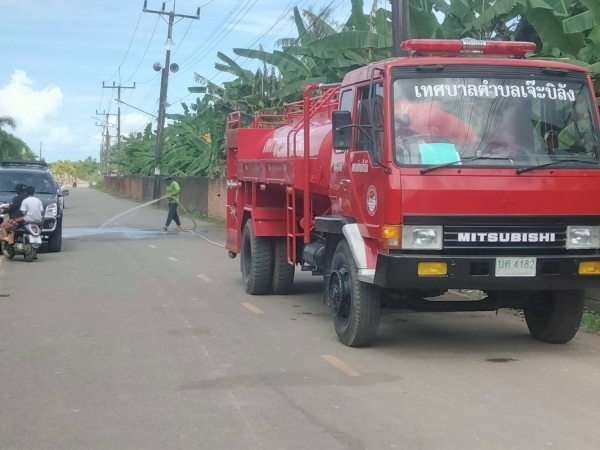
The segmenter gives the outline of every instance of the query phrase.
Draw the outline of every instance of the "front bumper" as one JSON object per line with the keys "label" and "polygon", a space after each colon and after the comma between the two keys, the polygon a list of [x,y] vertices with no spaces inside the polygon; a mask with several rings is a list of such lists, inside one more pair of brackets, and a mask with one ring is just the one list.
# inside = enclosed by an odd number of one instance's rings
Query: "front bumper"
{"label": "front bumper", "polygon": [[[535,277],[495,277],[496,257],[457,256],[412,254],[379,254],[373,282],[380,287],[392,289],[420,289],[431,290],[444,289],[505,290],[574,290],[590,288],[600,288],[600,275],[587,275],[583,276],[578,274],[579,263],[586,261],[600,261],[600,255],[570,256],[537,256],[537,272]],[[419,262],[447,262],[448,272],[447,276],[418,276],[418,266]]]}

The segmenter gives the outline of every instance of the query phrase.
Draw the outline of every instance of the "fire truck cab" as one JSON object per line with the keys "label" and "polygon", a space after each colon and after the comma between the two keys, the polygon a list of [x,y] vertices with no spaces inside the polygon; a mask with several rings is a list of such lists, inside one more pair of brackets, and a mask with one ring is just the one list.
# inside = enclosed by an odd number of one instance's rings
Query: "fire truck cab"
{"label": "fire truck cab", "polygon": [[303,101],[288,105],[284,114],[255,116],[250,127],[243,129],[241,113],[231,114],[228,123],[228,192],[227,247],[232,258],[241,253],[241,271],[249,294],[290,293],[297,264],[323,278],[325,302],[330,306],[337,335],[346,346],[368,346],[376,335],[381,307],[404,308],[419,311],[492,311],[501,308],[522,308],[532,336],[547,343],[566,343],[576,335],[584,310],[584,288],[600,286],[600,211],[599,120],[591,77],[583,68],[559,62],[526,59],[525,54],[536,49],[533,43],[462,40],[409,40],[401,44],[412,56],[379,62],[349,73],[339,86],[307,86]]}

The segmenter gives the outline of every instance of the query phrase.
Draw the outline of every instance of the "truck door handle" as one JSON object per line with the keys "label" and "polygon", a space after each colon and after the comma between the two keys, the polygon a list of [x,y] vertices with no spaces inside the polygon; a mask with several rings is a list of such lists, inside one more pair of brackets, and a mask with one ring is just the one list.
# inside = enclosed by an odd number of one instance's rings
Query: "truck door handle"
{"label": "truck door handle", "polygon": [[341,179],[340,182],[340,184],[346,184],[350,183],[351,180],[349,179]]}

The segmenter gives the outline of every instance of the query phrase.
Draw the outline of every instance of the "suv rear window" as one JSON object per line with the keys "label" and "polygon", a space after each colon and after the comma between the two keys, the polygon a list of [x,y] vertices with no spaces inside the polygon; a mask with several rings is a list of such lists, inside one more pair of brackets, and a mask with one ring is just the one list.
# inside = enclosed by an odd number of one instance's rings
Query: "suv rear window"
{"label": "suv rear window", "polygon": [[51,194],[56,193],[57,187],[52,177],[49,173],[45,172],[19,171],[20,170],[0,170],[0,192],[15,192],[15,186],[20,183],[34,187],[37,193],[41,194],[46,193]]}

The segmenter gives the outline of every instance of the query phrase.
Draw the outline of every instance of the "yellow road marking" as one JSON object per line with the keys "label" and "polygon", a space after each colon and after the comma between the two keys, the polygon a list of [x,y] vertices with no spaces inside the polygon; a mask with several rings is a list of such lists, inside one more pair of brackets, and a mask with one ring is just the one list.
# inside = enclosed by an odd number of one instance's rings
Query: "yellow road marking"
{"label": "yellow road marking", "polygon": [[263,314],[264,312],[255,306],[250,303],[242,303],[243,307],[244,306],[256,314]]}
{"label": "yellow road marking", "polygon": [[178,261],[178,259],[174,257],[169,257],[167,258],[173,261]]}
{"label": "yellow road marking", "polygon": [[330,363],[350,376],[360,376],[361,374],[340,360],[334,356],[330,355],[321,355],[324,359]]}
{"label": "yellow road marking", "polygon": [[158,248],[157,247],[153,245],[150,245],[148,246],[154,249]]}
{"label": "yellow road marking", "polygon": [[198,275],[197,276],[197,277],[204,281],[211,281],[211,279],[204,275],[200,274]]}

